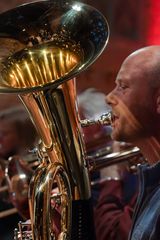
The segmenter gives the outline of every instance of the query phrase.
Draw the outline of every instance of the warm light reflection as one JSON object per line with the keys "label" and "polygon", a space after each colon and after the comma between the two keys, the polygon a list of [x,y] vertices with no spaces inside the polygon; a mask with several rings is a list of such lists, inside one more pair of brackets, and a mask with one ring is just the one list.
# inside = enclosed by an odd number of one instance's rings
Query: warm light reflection
{"label": "warm light reflection", "polygon": [[75,51],[71,49],[67,48],[63,48],[56,46],[44,46],[43,48],[39,48],[30,50],[29,51],[25,50],[13,57],[8,59],[7,64],[6,62],[2,71],[2,74],[4,81],[5,86],[9,86],[15,88],[26,88],[31,87],[42,86],[45,84],[53,82],[63,77],[76,68],[80,64],[82,59],[79,54]]}
{"label": "warm light reflection", "polygon": [[138,120],[138,118],[137,120],[133,114],[123,102],[119,99],[120,105],[121,103],[121,107],[120,111],[121,109],[121,114],[125,116],[126,116],[128,123],[131,127],[131,129],[138,129],[142,128],[142,126]]}

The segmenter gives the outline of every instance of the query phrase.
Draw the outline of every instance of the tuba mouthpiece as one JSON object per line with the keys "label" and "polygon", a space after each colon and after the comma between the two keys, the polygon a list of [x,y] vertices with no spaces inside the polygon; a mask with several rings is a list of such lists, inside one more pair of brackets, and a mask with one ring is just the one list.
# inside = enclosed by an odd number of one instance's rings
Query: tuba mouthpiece
{"label": "tuba mouthpiece", "polygon": [[82,127],[86,127],[97,124],[104,125],[111,125],[113,117],[113,116],[112,112],[108,112],[102,115],[97,119],[96,120],[90,119],[86,119],[80,120],[81,125]]}

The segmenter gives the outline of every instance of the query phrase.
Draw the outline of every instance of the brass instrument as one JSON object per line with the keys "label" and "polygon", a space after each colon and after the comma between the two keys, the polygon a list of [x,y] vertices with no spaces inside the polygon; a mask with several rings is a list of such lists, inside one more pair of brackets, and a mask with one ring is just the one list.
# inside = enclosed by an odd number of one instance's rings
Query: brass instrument
{"label": "brass instrument", "polygon": [[19,156],[13,156],[8,159],[8,163],[5,169],[5,174],[7,182],[9,194],[10,196],[10,200],[15,208],[17,209],[19,214],[25,219],[29,219],[30,215],[29,214],[28,208],[29,210],[28,203],[28,193],[29,183],[31,178],[33,174],[33,171],[25,161]]}
{"label": "brass instrument", "polygon": [[107,154],[103,155],[103,154],[97,152],[97,153],[87,157],[88,163],[88,167],[91,173],[92,172],[97,171],[115,164],[125,163],[124,162],[128,163],[128,170],[129,170],[136,173],[137,171],[137,167],[139,164],[146,163],[146,161],[139,149],[136,147],[134,147],[130,149],[117,152],[111,152]]}
{"label": "brass instrument", "polygon": [[[37,130],[41,139],[41,143],[38,152],[38,156],[41,160],[41,163],[35,171],[30,183],[29,194],[29,201],[31,224],[31,229],[27,229],[29,224],[20,224],[18,230],[15,235],[15,239],[52,240],[56,239],[89,240],[95,239],[90,183],[88,170],[85,155],[85,149],[82,134],[82,129],[78,113],[78,109],[76,101],[75,80],[75,76],[88,67],[95,61],[102,52],[107,44],[109,33],[108,25],[101,13],[89,5],[74,1],[56,0],[51,0],[25,4],[0,15],[0,93],[17,93],[25,106]],[[59,217],[58,224],[56,221],[57,213]],[[59,189],[53,194],[54,189]]]}
{"label": "brass instrument", "polygon": [[[5,174],[7,179],[7,184],[3,186],[0,186],[0,193],[8,192],[12,194],[10,199],[13,205],[13,208],[5,210],[0,211],[0,218],[3,218],[9,216],[18,212],[25,220],[28,216],[29,211],[28,206],[28,194],[27,194],[29,186],[28,184],[31,176],[32,171],[36,169],[39,164],[39,162],[36,155],[33,151],[22,157],[16,156],[10,157],[9,162],[18,158],[16,162],[14,161],[16,165],[13,171],[11,164],[6,166]],[[125,162],[127,167],[129,171],[136,174],[138,165],[142,164],[147,162],[137,147],[132,147],[128,149],[122,150],[118,152],[113,152],[111,146],[107,146],[97,150],[91,154],[86,156],[86,160],[88,167],[89,173],[93,173],[107,167],[111,166],[115,164],[120,164]],[[100,178],[95,180],[91,181],[91,187],[98,184],[105,179]],[[21,187],[21,192],[19,192],[19,185],[21,181],[24,183]],[[19,161],[22,161],[22,167],[19,168]],[[18,197],[23,197],[23,201],[19,201]],[[29,223],[21,223],[21,225],[25,225]],[[11,180],[17,178],[15,182]],[[26,167],[23,169],[24,163]],[[16,169],[17,173],[14,173]],[[93,122],[95,120],[90,120]],[[89,120],[84,120],[87,121]],[[22,176],[22,181],[21,179]],[[14,187],[13,184],[14,183]]]}

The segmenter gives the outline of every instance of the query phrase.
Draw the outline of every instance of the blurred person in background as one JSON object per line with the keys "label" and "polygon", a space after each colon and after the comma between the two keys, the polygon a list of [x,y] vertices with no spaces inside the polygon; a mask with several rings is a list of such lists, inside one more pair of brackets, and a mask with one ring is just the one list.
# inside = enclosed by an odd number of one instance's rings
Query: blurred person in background
{"label": "blurred person in background", "polygon": [[[6,180],[4,172],[9,163],[9,157],[13,156],[17,156],[17,155],[22,157],[22,159],[29,154],[29,150],[32,150],[36,141],[38,141],[37,135],[34,127],[27,114],[25,108],[21,107],[15,107],[7,109],[8,110],[1,111],[0,116],[0,166],[1,172],[0,176],[1,178],[0,182],[2,187],[6,185]],[[7,240],[13,239],[14,228],[17,227],[17,223],[23,219],[18,213],[9,216],[0,218],[0,239]],[[13,204],[10,200],[8,192],[1,192],[0,197],[0,212],[13,208]],[[13,169],[15,170],[15,165]],[[22,191],[22,188],[19,190]]]}
{"label": "blurred person in background", "polygon": [[5,110],[0,113],[0,159],[4,159],[4,161],[8,159],[9,157],[13,155],[18,154],[22,155],[27,153],[28,150],[33,148],[37,136],[34,128],[24,109],[20,107],[16,107],[14,108]]}
{"label": "blurred person in background", "polygon": [[[131,228],[133,211],[135,205],[137,194],[138,189],[137,180],[137,174],[130,171],[130,169],[127,161],[122,163],[112,165],[104,168],[91,174],[92,188],[92,195],[95,211],[95,226],[97,238],[99,240],[115,240],[119,239],[127,240]],[[86,147],[87,155],[93,156],[98,153],[99,159],[102,157],[107,156],[107,154],[114,152],[118,153],[132,148],[132,145],[127,143],[114,141],[111,138],[112,129],[111,126],[96,125],[88,127],[83,128],[84,135],[84,139]],[[103,114],[111,110],[110,106],[106,104],[105,99],[105,95],[94,88],[90,88],[81,93],[78,97],[79,106],[81,111],[81,118],[93,119],[97,119]]]}
{"label": "blurred person in background", "polygon": [[[137,172],[132,172],[127,161],[123,162],[124,163],[115,164],[105,168],[100,171],[100,176],[101,180],[99,183],[99,197],[96,204],[95,209],[95,224],[97,239],[100,240],[107,240],[105,239],[114,240],[126,240],[128,239],[132,224],[132,219],[137,198],[138,190],[138,183]],[[120,147],[118,151],[121,151]]]}

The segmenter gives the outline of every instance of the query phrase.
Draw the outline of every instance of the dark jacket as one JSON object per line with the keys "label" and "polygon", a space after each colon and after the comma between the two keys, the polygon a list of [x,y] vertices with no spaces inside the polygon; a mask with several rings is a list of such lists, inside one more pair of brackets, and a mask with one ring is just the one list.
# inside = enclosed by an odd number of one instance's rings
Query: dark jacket
{"label": "dark jacket", "polygon": [[133,220],[133,224],[129,240],[160,240],[160,161],[156,164],[151,166],[145,165],[140,166],[139,168],[140,186],[140,190],[134,214]]}

